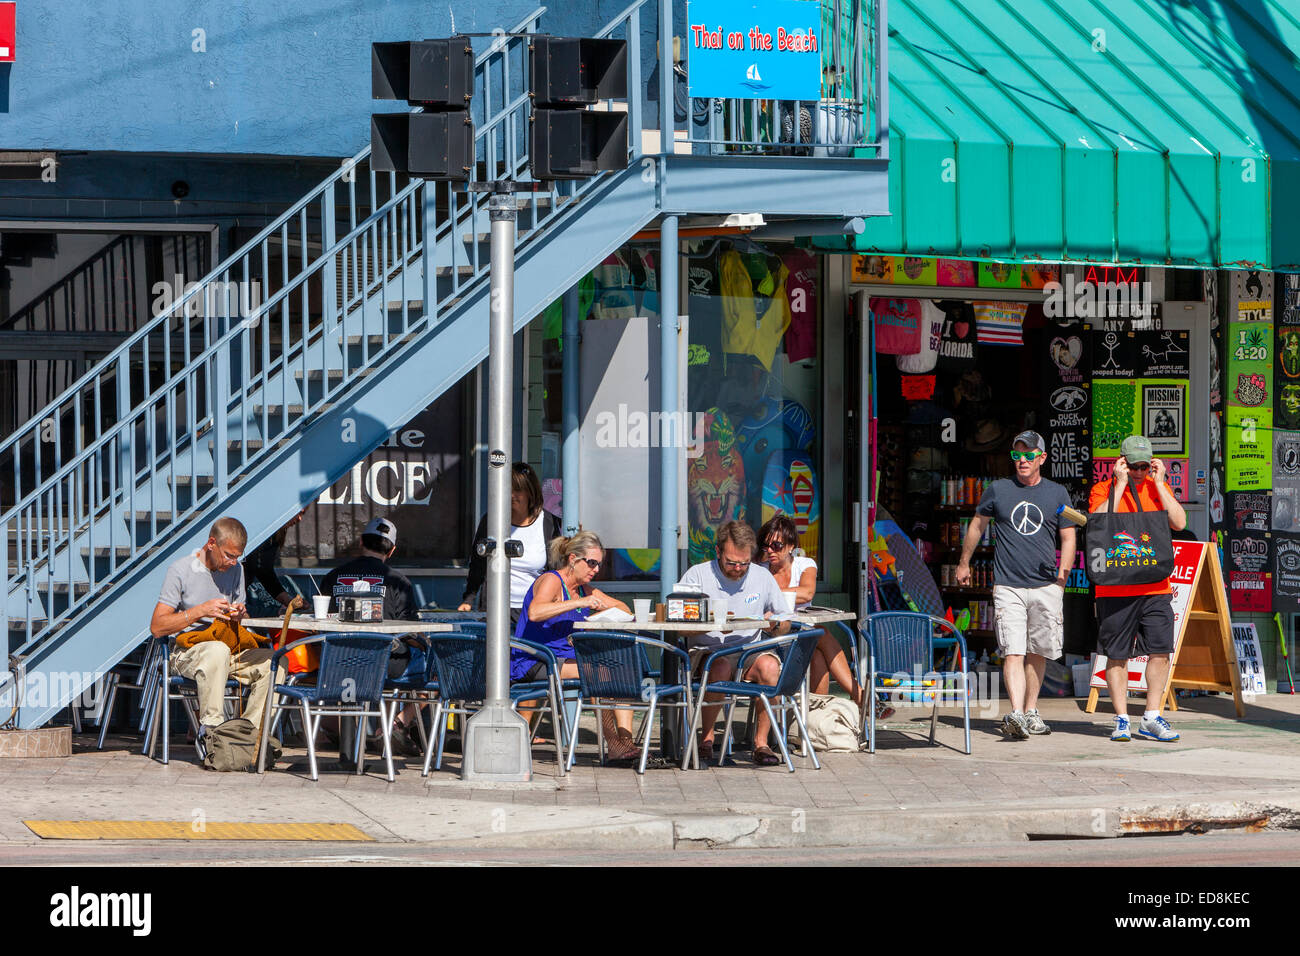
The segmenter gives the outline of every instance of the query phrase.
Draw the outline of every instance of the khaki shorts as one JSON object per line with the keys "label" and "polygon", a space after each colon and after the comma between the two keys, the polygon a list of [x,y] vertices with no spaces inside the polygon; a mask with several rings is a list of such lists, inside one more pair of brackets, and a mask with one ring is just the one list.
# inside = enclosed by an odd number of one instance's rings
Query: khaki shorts
{"label": "khaki shorts", "polygon": [[1001,656],[1035,654],[1051,660],[1059,658],[1063,651],[1063,588],[1054,583],[1039,588],[1020,588],[998,585],[993,588],[997,641]]}

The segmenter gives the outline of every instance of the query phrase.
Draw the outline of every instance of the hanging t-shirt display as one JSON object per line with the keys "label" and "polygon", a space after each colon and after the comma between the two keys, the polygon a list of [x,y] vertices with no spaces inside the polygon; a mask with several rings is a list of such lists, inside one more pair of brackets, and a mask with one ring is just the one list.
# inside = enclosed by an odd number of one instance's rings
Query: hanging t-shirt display
{"label": "hanging t-shirt display", "polygon": [[977,322],[977,335],[979,343],[986,345],[1018,346],[1023,344],[1023,323],[1028,304],[1021,302],[976,302],[973,306]]}
{"label": "hanging t-shirt display", "polygon": [[1246,292],[1256,298],[1242,298],[1238,301],[1235,315],[1228,325],[1225,345],[1227,350],[1225,460],[1227,489],[1235,491],[1268,489],[1273,481],[1271,475],[1273,412],[1274,335],[1271,320],[1271,299],[1260,298],[1261,280],[1255,279]]}
{"label": "hanging t-shirt display", "polygon": [[657,318],[659,312],[659,298],[657,284],[656,253],[649,249],[635,249],[629,263],[633,286],[637,292],[639,300],[637,315],[645,317]]}
{"label": "hanging t-shirt display", "polygon": [[913,354],[901,354],[896,357],[896,364],[900,371],[911,374],[921,374],[931,372],[935,367],[939,352],[945,314],[928,300],[922,300],[921,305],[921,318],[919,332],[919,350]]}
{"label": "hanging t-shirt display", "polygon": [[1286,274],[1281,287],[1282,300],[1275,329],[1275,370],[1273,404],[1274,416],[1274,428],[1300,430],[1300,287],[1300,274]]}
{"label": "hanging t-shirt display", "polygon": [[1274,544],[1273,610],[1285,613],[1300,613],[1300,536],[1277,535]]}
{"label": "hanging t-shirt display", "polygon": [[1268,533],[1234,532],[1228,534],[1225,545],[1225,562],[1228,569],[1228,584],[1231,609],[1235,611],[1258,612],[1270,612],[1272,608],[1272,536]]}
{"label": "hanging t-shirt display", "polygon": [[934,303],[942,311],[944,318],[937,362],[939,370],[960,373],[976,366],[978,338],[975,313],[971,303],[949,300]]}
{"label": "hanging t-shirt display", "polygon": [[815,358],[817,353],[817,296],[818,258],[802,249],[796,249],[783,254],[782,260],[788,271],[787,292],[791,316],[790,325],[785,335],[785,350],[788,361],[797,362]]}
{"label": "hanging t-shirt display", "polygon": [[882,354],[916,354],[921,347],[920,338],[921,305],[918,299],[873,298],[869,302],[876,352]]}
{"label": "hanging t-shirt display", "polygon": [[783,263],[778,265],[776,274],[764,273],[756,285],[742,255],[733,249],[721,255],[720,266],[723,322],[722,329],[723,348],[725,353],[750,355],[756,358],[766,371],[771,371],[777,349],[790,322],[790,311],[786,293],[787,270]]}
{"label": "hanging t-shirt display", "polygon": [[1091,419],[1092,405],[1089,355],[1086,335],[1075,329],[1048,324],[1043,339],[1048,352],[1047,360],[1039,366],[1044,369],[1042,401],[1039,411],[1040,431],[1047,444],[1048,458],[1043,473],[1067,486],[1074,501],[1082,497],[1084,485],[1092,479]]}
{"label": "hanging t-shirt display", "polygon": [[1210,335],[1209,340],[1210,359],[1209,404],[1210,454],[1208,479],[1206,483],[1207,507],[1212,532],[1223,527],[1225,513],[1224,500],[1224,418],[1223,361],[1225,342],[1225,323],[1219,312],[1218,272],[1207,271],[1202,273],[1203,296],[1209,308]]}
{"label": "hanging t-shirt display", "polygon": [[616,252],[608,257],[592,271],[592,275],[595,282],[595,300],[591,313],[591,318],[601,320],[607,319],[624,320],[636,316],[636,289],[632,279],[631,269],[621,255]]}
{"label": "hanging t-shirt display", "polygon": [[1228,511],[1225,522],[1229,530],[1263,532],[1268,531],[1271,520],[1269,495],[1265,493],[1251,492],[1236,492],[1228,495]]}
{"label": "hanging t-shirt display", "polygon": [[1272,531],[1284,533],[1300,533],[1300,432],[1273,430],[1273,446]]}

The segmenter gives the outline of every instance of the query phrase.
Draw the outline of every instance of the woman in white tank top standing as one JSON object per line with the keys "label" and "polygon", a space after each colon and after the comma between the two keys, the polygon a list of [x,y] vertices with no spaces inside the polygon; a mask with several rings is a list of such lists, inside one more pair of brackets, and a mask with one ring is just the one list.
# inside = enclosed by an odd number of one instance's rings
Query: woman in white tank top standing
{"label": "woman in white tank top standing", "polygon": [[[516,462],[512,464],[511,524],[510,537],[523,543],[523,556],[510,561],[510,584],[511,634],[516,627],[526,593],[536,579],[547,567],[547,546],[549,541],[561,535],[560,518],[543,509],[543,497],[540,482],[533,468],[525,462]],[[465,590],[458,611],[470,611],[486,577],[486,558],[478,556],[478,543],[487,537],[487,518],[485,514],[479,523],[471,549],[472,556]]]}

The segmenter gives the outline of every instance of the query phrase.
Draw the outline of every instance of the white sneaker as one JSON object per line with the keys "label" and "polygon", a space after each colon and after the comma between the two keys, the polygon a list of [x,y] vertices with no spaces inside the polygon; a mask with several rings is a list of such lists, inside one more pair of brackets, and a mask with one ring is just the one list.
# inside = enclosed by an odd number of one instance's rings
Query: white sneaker
{"label": "white sneaker", "polygon": [[1161,715],[1151,719],[1143,718],[1138,729],[1138,735],[1144,738],[1156,740],[1162,742],[1173,742],[1179,740],[1180,736]]}
{"label": "white sneaker", "polygon": [[1044,722],[1037,710],[1029,710],[1024,713],[1027,733],[1031,735],[1046,735],[1051,733],[1050,727]]}
{"label": "white sneaker", "polygon": [[1025,717],[1015,713],[1011,713],[1004,716],[999,728],[1005,739],[1012,740],[1027,740],[1029,733]]}

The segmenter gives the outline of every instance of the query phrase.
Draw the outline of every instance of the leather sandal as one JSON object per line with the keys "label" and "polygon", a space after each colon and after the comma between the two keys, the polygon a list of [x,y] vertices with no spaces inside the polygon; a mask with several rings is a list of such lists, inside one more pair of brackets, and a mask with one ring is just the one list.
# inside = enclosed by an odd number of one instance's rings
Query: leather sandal
{"label": "leather sandal", "polygon": [[757,748],[753,752],[753,759],[755,764],[761,766],[773,766],[782,763],[781,759],[769,746],[762,746]]}

